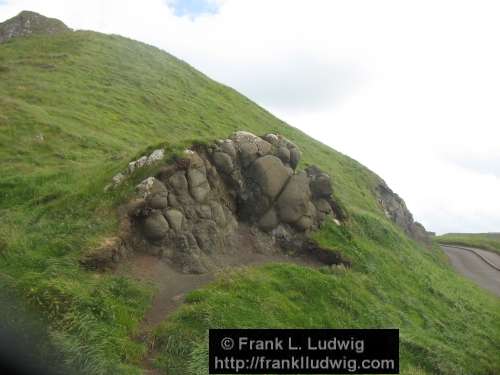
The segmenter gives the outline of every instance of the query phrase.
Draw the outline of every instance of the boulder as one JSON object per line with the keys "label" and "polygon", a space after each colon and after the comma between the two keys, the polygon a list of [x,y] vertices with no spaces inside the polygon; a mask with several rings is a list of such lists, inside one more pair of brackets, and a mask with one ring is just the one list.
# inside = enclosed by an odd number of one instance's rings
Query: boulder
{"label": "boulder", "polygon": [[258,223],[259,228],[267,232],[272,230],[278,226],[279,225],[279,221],[278,216],[275,209],[271,208],[262,216]]}
{"label": "boulder", "polygon": [[258,156],[262,156],[266,155],[270,153],[272,149],[272,145],[268,142],[261,138],[249,132],[240,131],[235,133],[232,137],[232,139],[239,149],[241,162],[244,168],[252,163]]}
{"label": "boulder", "polygon": [[246,167],[252,163],[258,156],[258,149],[256,144],[252,143],[244,143],[239,146],[240,155],[240,159],[243,167]]}
{"label": "boulder", "polygon": [[164,192],[160,192],[155,194],[151,194],[151,195],[147,197],[147,202],[148,206],[154,209],[158,209],[161,210],[167,208],[168,204],[168,192],[166,191]]}
{"label": "boulder", "polygon": [[126,177],[123,173],[119,173],[112,177],[112,182],[114,185],[118,185],[122,183],[125,179]]}
{"label": "boulder", "polygon": [[282,222],[289,223],[291,224],[296,222],[308,212],[310,196],[309,181],[305,173],[300,173],[292,176],[278,199],[276,205],[278,209],[279,217]]}
{"label": "boulder", "polygon": [[290,151],[290,166],[295,170],[297,167],[299,163],[301,156],[300,151],[296,148],[291,148]]}
{"label": "boulder", "polygon": [[282,146],[278,148],[277,155],[280,159],[282,162],[286,164],[290,162],[290,150],[284,146]]}
{"label": "boulder", "polygon": [[157,194],[167,194],[168,196],[168,191],[163,183],[154,177],[149,177],[141,182],[140,184],[135,187],[139,195],[143,198],[147,198],[152,195]]}
{"label": "boulder", "polygon": [[188,193],[188,184],[184,171],[178,171],[171,176],[168,181],[169,183],[178,195],[184,195]]}
{"label": "boulder", "polygon": [[215,152],[213,156],[214,162],[216,166],[219,171],[225,174],[229,174],[233,171],[234,167],[232,158],[226,153],[224,152]]}
{"label": "boulder", "polygon": [[176,231],[181,231],[183,225],[184,217],[183,213],[175,209],[165,210],[165,216],[171,228]]}
{"label": "boulder", "polygon": [[169,225],[167,221],[160,211],[152,211],[150,215],[144,219],[143,224],[143,231],[146,238],[152,241],[158,241],[163,239],[166,235],[169,229]]}
{"label": "boulder", "polygon": [[283,188],[290,177],[290,174],[281,161],[281,160],[274,156],[270,155],[262,156],[254,162],[249,172],[249,177],[261,188],[261,193],[267,196],[270,200],[274,200]]}
{"label": "boulder", "polygon": [[146,165],[151,165],[163,159],[165,155],[165,151],[162,149],[156,149],[158,150],[154,150],[147,158]]}
{"label": "boulder", "polygon": [[265,140],[269,143],[276,146],[279,144],[279,138],[277,135],[270,133],[268,134],[267,134],[262,138]]}
{"label": "boulder", "polygon": [[222,141],[220,145],[221,150],[233,159],[233,160],[236,159],[237,153],[236,149],[232,140],[228,139],[227,139],[223,141]]}
{"label": "boulder", "polygon": [[332,210],[332,208],[329,202],[325,199],[321,198],[314,201],[314,204],[316,208],[316,210],[320,212],[329,215],[327,214],[331,214]]}
{"label": "boulder", "polygon": [[129,163],[128,168],[128,173],[130,174],[134,172],[137,169],[144,167],[147,163],[148,159],[147,156],[142,156],[142,157],[135,161]]}

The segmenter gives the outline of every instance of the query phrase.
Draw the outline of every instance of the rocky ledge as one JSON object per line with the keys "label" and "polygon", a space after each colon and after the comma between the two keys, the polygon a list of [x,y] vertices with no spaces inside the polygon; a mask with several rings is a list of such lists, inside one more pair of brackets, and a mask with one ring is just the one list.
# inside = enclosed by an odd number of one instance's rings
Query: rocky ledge
{"label": "rocky ledge", "polygon": [[0,44],[14,38],[40,34],[54,34],[71,31],[62,21],[56,19],[48,18],[37,13],[29,11],[24,11],[16,16],[0,24]]}
{"label": "rocky ledge", "polygon": [[[116,241],[105,257],[113,257],[115,262],[128,251],[141,251],[161,257],[188,273],[201,273],[217,268],[217,258],[226,252],[237,251],[238,247],[251,245],[259,251],[277,247],[285,251],[292,249],[296,253],[307,251],[320,257],[328,264],[341,263],[342,259],[338,253],[323,251],[308,238],[307,234],[320,226],[328,216],[340,226],[344,217],[332,195],[331,177],[315,166],[310,166],[300,173],[296,170],[302,154],[295,144],[280,135],[270,134],[260,137],[240,130],[227,139],[219,141],[212,145],[194,146],[173,162],[159,167],[155,175],[147,178],[137,186],[137,197],[123,208],[127,223],[126,238]],[[124,179],[122,174],[113,181],[120,184]],[[95,259],[86,263],[95,264]]]}

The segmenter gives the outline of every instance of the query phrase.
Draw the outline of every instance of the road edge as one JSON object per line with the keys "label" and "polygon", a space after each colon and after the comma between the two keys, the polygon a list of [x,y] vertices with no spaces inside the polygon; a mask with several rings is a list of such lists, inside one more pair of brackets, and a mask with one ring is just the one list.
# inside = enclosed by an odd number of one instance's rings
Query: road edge
{"label": "road edge", "polygon": [[500,271],[500,267],[495,264],[476,251],[472,248],[468,248],[459,246],[451,245],[441,244],[441,246],[445,246],[447,247],[460,249],[468,251],[473,253],[476,255],[491,267],[498,271]]}

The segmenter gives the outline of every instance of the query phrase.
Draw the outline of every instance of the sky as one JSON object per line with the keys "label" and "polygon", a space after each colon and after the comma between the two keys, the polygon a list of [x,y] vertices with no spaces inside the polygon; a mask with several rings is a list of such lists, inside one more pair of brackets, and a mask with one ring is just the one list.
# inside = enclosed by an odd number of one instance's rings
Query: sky
{"label": "sky", "polygon": [[496,1],[474,0],[419,0],[205,0],[0,0],[0,19],[8,19],[23,10],[31,10],[63,20],[69,27],[119,34],[157,46],[186,61],[212,78],[236,89],[287,122],[326,144],[356,159],[380,175],[406,202],[414,217],[433,232],[500,232],[500,21],[500,3]]}

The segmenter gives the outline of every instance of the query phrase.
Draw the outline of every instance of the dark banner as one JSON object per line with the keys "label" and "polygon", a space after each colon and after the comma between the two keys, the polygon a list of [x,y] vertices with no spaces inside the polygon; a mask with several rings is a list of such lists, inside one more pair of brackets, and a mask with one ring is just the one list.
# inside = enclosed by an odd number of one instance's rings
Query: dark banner
{"label": "dark banner", "polygon": [[399,374],[399,329],[211,329],[209,333],[209,374],[368,374]]}

